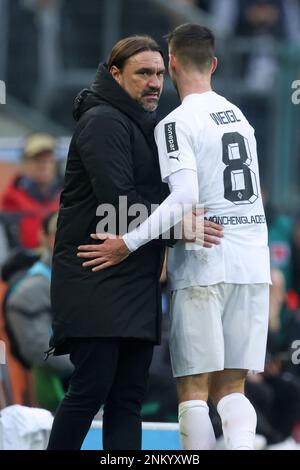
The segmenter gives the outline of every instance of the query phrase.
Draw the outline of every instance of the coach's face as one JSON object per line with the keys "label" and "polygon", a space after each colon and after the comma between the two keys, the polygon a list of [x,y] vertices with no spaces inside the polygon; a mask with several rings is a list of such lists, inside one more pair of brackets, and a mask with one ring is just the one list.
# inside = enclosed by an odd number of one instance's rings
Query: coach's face
{"label": "coach's face", "polygon": [[129,58],[126,62],[122,70],[121,70],[114,66],[111,68],[111,72],[114,78],[127,93],[143,107],[146,111],[153,111],[157,108],[163,87],[164,75],[165,69],[163,59],[160,53],[155,51],[144,51]]}

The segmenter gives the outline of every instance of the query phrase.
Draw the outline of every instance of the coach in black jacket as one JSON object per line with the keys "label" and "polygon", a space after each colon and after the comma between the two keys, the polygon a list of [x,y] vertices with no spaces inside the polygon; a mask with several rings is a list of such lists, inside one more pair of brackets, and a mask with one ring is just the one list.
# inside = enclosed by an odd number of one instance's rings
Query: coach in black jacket
{"label": "coach in black jacket", "polygon": [[158,45],[150,38],[142,36],[124,39],[115,45],[107,65],[100,65],[92,89],[83,91],[75,101],[74,115],[78,123],[70,145],[60,209],[54,255],[51,293],[54,318],[51,345],[55,355],[69,353],[75,369],[68,392],[56,414],[48,449],[79,449],[95,415],[104,403],[103,449],[137,449],[141,447],[141,427],[140,408],[146,392],[147,377],[154,345],[160,341],[161,305],[159,280],[164,252],[163,244],[158,241],[147,244],[118,265],[96,274],[82,268],[82,260],[76,257],[78,245],[90,242],[90,237],[100,219],[96,215],[97,207],[102,204],[112,204],[120,213],[119,196],[126,196],[128,207],[136,203],[142,203],[150,210],[151,203],[159,204],[163,198],[163,190],[153,132],[156,121],[154,112],[162,90],[164,67],[162,55]]}

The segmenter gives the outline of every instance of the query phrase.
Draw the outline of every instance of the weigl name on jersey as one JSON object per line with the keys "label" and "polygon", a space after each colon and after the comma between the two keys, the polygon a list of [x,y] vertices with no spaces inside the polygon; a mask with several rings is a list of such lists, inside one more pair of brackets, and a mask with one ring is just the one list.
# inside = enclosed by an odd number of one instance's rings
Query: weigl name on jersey
{"label": "weigl name on jersey", "polygon": [[215,113],[210,113],[210,115],[214,122],[219,126],[220,124],[223,125],[232,123],[237,122],[242,122],[240,121],[242,120],[238,119],[233,110],[226,110],[228,111],[223,111]]}

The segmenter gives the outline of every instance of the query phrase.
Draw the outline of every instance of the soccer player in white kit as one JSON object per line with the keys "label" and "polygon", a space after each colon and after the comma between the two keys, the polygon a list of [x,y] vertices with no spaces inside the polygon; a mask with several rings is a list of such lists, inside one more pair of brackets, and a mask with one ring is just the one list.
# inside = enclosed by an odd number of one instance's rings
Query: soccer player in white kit
{"label": "soccer player in white kit", "polygon": [[207,406],[208,395],[212,400],[221,418],[226,447],[233,450],[253,450],[257,418],[254,408],[244,394],[245,379],[249,371],[263,371],[264,367],[268,321],[270,270],[266,223],[261,195],[255,137],[253,129],[239,108],[211,90],[211,77],[217,66],[217,60],[214,55],[214,38],[211,31],[199,25],[187,24],[178,27],[168,36],[169,50],[169,73],[183,103],[158,124],[155,131],[162,178],[170,186],[170,195],[149,218],[136,229],[115,240],[108,240],[99,247],[100,262],[89,262],[90,266],[102,265],[101,269],[119,262],[149,240],[156,225],[160,234],[168,228],[166,213],[172,205],[201,203],[208,209],[205,218],[224,226],[224,237],[221,244],[208,249],[198,245],[180,241],[168,252],[168,273],[171,292],[171,314],[170,348],[173,373],[176,378],[179,402],[179,420],[182,449],[214,449],[215,437]]}
{"label": "soccer player in white kit", "polygon": [[214,37],[209,30],[198,25],[182,25],[168,36],[169,48],[169,73],[182,101],[181,105],[165,118],[156,128],[156,141],[158,146],[161,172],[163,180],[167,181],[170,175],[184,169],[198,173],[199,199],[209,211],[205,217],[224,225],[224,238],[221,244],[210,249],[186,250],[184,243],[178,243],[169,251],[168,266],[169,279],[172,296],[170,345],[173,372],[177,380],[179,403],[179,420],[182,444],[184,449],[209,449],[214,447],[215,437],[208,413],[207,400],[209,394],[221,417],[226,447],[230,449],[253,449],[256,425],[256,412],[244,393],[244,383],[248,371],[263,371],[264,367],[267,334],[270,273],[269,252],[267,244],[267,229],[261,195],[255,137],[253,129],[239,108],[211,90],[211,76],[217,66],[217,60],[214,56]]}

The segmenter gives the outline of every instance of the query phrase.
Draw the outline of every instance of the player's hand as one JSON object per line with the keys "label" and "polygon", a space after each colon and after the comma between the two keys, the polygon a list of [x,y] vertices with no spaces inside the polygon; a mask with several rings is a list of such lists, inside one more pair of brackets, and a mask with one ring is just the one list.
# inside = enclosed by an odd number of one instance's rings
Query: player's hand
{"label": "player's hand", "polygon": [[223,228],[222,226],[211,221],[206,220],[205,221],[203,217],[207,210],[202,208],[197,208],[185,216],[183,220],[183,240],[187,242],[193,242],[198,244],[206,248],[210,248],[221,243],[221,239],[223,236]]}
{"label": "player's hand", "polygon": [[103,234],[97,233],[99,234],[91,234],[91,238],[95,240],[100,240],[104,243],[98,244],[82,245],[78,247],[77,257],[89,260],[83,263],[83,267],[91,267],[93,272],[96,272],[105,269],[114,265],[118,264],[128,257],[131,252],[128,249],[125,243],[121,237],[107,233]]}

